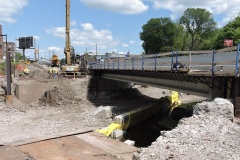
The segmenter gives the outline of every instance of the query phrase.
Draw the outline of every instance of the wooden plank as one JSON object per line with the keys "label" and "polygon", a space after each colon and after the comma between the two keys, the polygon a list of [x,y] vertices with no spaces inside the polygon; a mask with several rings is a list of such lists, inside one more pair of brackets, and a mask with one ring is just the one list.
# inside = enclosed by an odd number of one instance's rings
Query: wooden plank
{"label": "wooden plank", "polygon": [[20,151],[19,150],[18,148],[11,146],[1,146],[0,149],[0,159],[3,160],[26,160],[31,158],[29,156],[25,154]]}
{"label": "wooden plank", "polygon": [[36,143],[25,145],[18,147],[22,152],[27,153],[37,160],[115,160],[119,159],[111,154],[107,153],[100,149],[95,147],[88,143],[80,139],[75,136],[67,136],[69,137],[65,137],[49,140],[43,141]]}
{"label": "wooden plank", "polygon": [[47,140],[63,137],[74,135],[86,133],[94,131],[92,130],[83,130],[81,131],[74,132],[68,133],[60,133],[52,135],[48,135],[40,137],[35,137],[27,139],[20,140],[12,142],[10,142],[3,145],[19,146],[33,143],[34,143]]}
{"label": "wooden plank", "polygon": [[137,151],[137,149],[136,147],[127,145],[114,139],[108,137],[102,134],[96,132],[92,132],[92,133],[77,135],[75,136],[83,140],[97,148],[98,148],[108,153],[110,153],[113,155],[115,155],[127,160],[128,159],[132,159],[132,157],[133,153]]}

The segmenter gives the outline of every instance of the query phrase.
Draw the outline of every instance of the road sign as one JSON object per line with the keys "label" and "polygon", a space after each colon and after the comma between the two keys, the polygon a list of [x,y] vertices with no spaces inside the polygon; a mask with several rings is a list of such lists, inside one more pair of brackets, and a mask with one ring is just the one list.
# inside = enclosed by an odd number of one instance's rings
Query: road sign
{"label": "road sign", "polygon": [[233,46],[233,40],[231,40],[225,39],[224,42],[224,46],[230,47]]}
{"label": "road sign", "polygon": [[32,36],[30,37],[20,37],[19,40],[19,49],[27,49],[33,47],[33,37]]}

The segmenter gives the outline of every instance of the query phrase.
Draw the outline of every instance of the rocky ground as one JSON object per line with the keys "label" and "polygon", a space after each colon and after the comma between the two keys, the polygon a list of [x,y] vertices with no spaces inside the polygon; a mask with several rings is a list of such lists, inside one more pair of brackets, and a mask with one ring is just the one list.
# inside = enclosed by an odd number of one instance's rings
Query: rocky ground
{"label": "rocky ground", "polygon": [[[93,116],[98,106],[112,106],[114,115],[120,114],[148,104],[160,97],[170,95],[169,91],[157,88],[135,85],[133,89],[122,91],[110,92],[106,92],[96,99],[88,100],[82,95],[78,95],[65,86],[59,87],[49,91],[52,96],[49,100],[44,96],[38,100],[30,104],[24,104],[14,97],[14,103],[10,105],[6,105],[4,101],[0,101],[0,144],[2,145],[27,138],[38,137],[60,133],[70,133],[85,130],[94,130],[108,126],[112,122],[112,118],[101,118]],[[148,147],[139,149],[139,152],[134,154],[133,159],[141,159],[145,160],[156,159],[217,159],[239,159],[240,141],[240,130],[239,126],[232,117],[232,105],[228,100],[220,99],[215,99],[214,101],[204,102],[197,104],[194,111],[194,116],[180,120],[179,125],[174,129],[170,131],[162,131],[160,137]],[[35,65],[28,66],[31,72],[31,76],[27,79],[19,79],[17,73],[13,83],[23,82],[26,83],[32,83],[39,80],[54,81],[49,78],[47,72],[48,68],[44,66]],[[181,94],[181,99],[183,103],[206,100],[206,98],[185,94]],[[0,80],[1,85],[5,85],[6,82],[2,76]],[[53,80],[62,83],[63,78],[58,78]],[[69,83],[73,79],[64,79],[64,83]]]}
{"label": "rocky ground", "polygon": [[217,98],[214,101],[198,103],[195,107],[193,116],[189,118],[185,118],[179,121],[179,123],[177,127],[170,131],[162,131],[161,134],[157,139],[150,147],[144,148],[139,149],[139,153],[134,153],[133,159],[150,160],[148,159],[164,160],[168,159],[179,160],[184,160],[188,159],[195,160],[203,160],[207,159],[214,160],[238,160],[240,156],[239,149],[240,151],[240,126],[234,121],[238,121],[233,118],[233,106],[231,102],[225,99]]}

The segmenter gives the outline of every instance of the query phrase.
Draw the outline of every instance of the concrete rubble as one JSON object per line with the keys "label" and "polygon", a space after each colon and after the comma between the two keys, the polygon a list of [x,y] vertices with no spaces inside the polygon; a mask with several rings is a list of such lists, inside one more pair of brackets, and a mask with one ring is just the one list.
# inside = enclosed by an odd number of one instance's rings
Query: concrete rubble
{"label": "concrete rubble", "polygon": [[112,116],[112,106],[104,106],[106,107],[102,106],[99,106],[95,112],[94,115],[95,118],[111,118]]}
{"label": "concrete rubble", "polygon": [[233,106],[231,102],[225,99],[217,98],[212,101],[205,101],[196,105],[194,111],[194,115],[189,118],[185,118],[179,121],[179,123],[177,127],[170,131],[161,131],[161,136],[147,148],[140,148],[138,152],[133,155],[133,160],[147,160],[151,159],[162,160],[168,159],[179,160],[193,159],[202,160],[208,159],[215,160],[223,160],[227,159],[238,160],[240,156],[240,138],[240,126],[237,124],[232,122],[233,120]]}

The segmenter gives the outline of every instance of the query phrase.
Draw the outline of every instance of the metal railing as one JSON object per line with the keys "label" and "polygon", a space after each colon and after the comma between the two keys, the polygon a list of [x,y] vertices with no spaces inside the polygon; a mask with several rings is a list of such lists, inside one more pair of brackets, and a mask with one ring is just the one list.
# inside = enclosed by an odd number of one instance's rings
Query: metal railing
{"label": "metal railing", "polygon": [[236,46],[230,47],[218,50],[191,51],[173,51],[171,52],[152,55],[131,55],[130,57],[118,58],[110,58],[104,59],[103,63],[98,63],[91,65],[91,69],[97,69],[120,70],[139,70],[146,71],[144,70],[159,71],[166,71],[183,72],[187,72],[190,74],[198,73],[212,75],[210,76],[214,76],[217,74],[230,74],[228,73],[234,74],[237,78],[239,75],[239,55],[240,43]]}

